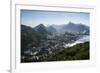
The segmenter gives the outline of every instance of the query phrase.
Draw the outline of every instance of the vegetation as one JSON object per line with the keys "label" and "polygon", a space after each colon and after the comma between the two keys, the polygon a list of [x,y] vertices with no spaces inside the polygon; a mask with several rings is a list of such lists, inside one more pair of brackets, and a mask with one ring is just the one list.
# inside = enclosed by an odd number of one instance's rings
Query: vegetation
{"label": "vegetation", "polygon": [[28,49],[33,47],[34,45],[35,47],[38,46],[39,42],[40,38],[39,40],[40,35],[36,32],[30,27],[23,25],[21,25],[21,55],[25,55],[24,54],[23,52]]}
{"label": "vegetation", "polygon": [[85,42],[85,43],[78,44],[72,47],[67,48],[66,47],[63,51],[52,54],[48,54],[48,56],[41,56],[41,58],[37,60],[35,58],[34,60],[32,59],[27,58],[23,60],[25,61],[21,60],[24,62],[28,62],[26,63],[30,62],[34,62],[32,61],[37,62],[41,62],[54,61],[66,61],[71,60],[69,61],[74,60],[88,60],[90,58],[89,55],[89,42]]}
{"label": "vegetation", "polygon": [[[62,51],[53,55],[48,56],[47,61],[59,61],[72,60],[84,60],[89,59],[89,42],[85,42],[85,43],[82,44],[82,43],[76,45],[72,47],[66,48]],[[45,59],[44,61],[46,61]]]}

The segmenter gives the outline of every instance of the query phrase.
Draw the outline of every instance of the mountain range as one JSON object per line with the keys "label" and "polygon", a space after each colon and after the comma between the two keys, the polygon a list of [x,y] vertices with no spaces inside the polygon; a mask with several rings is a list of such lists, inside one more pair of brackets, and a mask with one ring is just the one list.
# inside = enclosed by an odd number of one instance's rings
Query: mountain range
{"label": "mountain range", "polygon": [[[89,34],[89,26],[88,26],[81,24],[77,24],[70,22],[68,24],[56,25],[51,25],[52,27],[56,29],[56,31],[60,32],[58,33],[62,33],[69,32],[75,34]],[[50,26],[49,25],[49,27],[50,27]]]}
{"label": "mountain range", "polygon": [[[81,35],[89,35],[89,26],[88,26],[81,24],[77,24],[70,22],[67,24],[57,25],[53,25],[45,26],[44,24],[40,24],[33,28],[33,27],[28,26],[21,24],[21,59],[23,62],[27,62],[25,61],[28,60],[30,61],[31,58],[33,62],[34,59],[34,61],[36,60],[37,62],[37,58],[34,56],[35,54],[39,56],[37,57],[41,59],[38,60],[42,60],[43,57],[44,59],[46,54],[47,56],[48,54],[58,52],[64,49],[63,45],[66,43],[66,44],[69,43],[73,42],[80,38]],[[42,57],[41,56],[42,54]]]}

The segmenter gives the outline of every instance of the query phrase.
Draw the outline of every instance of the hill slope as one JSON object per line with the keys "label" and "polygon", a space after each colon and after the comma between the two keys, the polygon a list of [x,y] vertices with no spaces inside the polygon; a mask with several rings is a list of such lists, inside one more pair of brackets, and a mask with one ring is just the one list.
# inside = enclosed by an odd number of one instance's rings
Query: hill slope
{"label": "hill slope", "polygon": [[[89,59],[89,42],[85,42],[85,43],[78,44],[72,47],[66,48],[62,51],[53,55],[48,56],[47,61],[60,61],[73,60],[85,60]],[[44,61],[45,61],[45,60],[44,59]]]}

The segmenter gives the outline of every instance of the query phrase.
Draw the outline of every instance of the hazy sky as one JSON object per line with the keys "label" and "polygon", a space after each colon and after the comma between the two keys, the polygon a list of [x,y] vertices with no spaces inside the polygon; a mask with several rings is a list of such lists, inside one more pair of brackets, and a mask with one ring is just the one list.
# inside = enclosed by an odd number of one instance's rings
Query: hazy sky
{"label": "hazy sky", "polygon": [[22,24],[33,27],[38,25],[39,24],[50,25],[54,24],[61,25],[62,24],[66,24],[70,22],[77,23],[81,23],[89,26],[89,20],[90,16],[89,13],[85,13],[75,12],[63,12],[59,11],[59,12],[54,11],[56,12],[52,11],[45,11],[31,10],[21,10],[21,24]]}

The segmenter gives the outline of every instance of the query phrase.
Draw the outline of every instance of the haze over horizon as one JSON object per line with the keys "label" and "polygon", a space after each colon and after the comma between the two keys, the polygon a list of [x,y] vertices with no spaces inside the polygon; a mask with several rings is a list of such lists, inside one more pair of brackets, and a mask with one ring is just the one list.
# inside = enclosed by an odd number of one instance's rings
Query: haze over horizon
{"label": "haze over horizon", "polygon": [[51,25],[55,24],[53,25],[57,25],[68,24],[70,22],[77,24],[83,24],[87,26],[89,26],[89,22],[90,14],[89,13],[75,12],[65,12],[57,11],[59,12],[53,11],[46,11],[32,10],[21,10],[21,24],[29,26],[34,27],[40,24],[44,24],[46,26]]}

